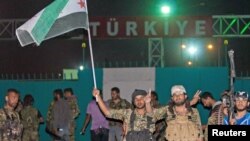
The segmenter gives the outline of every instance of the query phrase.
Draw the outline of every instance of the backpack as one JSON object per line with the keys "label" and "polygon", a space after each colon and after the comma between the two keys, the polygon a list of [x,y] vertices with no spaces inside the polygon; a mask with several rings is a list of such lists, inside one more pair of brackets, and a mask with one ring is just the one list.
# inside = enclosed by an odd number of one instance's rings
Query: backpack
{"label": "backpack", "polygon": [[154,123],[152,121],[152,117],[147,116],[147,128],[141,131],[134,131],[134,124],[135,116],[136,116],[134,112],[134,110],[131,114],[130,119],[131,131],[128,132],[126,136],[126,141],[156,141],[155,137],[153,135],[149,130],[150,124]]}

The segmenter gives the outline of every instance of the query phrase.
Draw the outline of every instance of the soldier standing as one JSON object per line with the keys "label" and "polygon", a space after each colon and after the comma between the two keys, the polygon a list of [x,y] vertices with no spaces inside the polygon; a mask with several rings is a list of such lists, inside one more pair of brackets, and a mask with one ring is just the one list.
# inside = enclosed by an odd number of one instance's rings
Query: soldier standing
{"label": "soldier standing", "polygon": [[149,103],[151,102],[146,99],[150,99],[150,94],[147,95],[147,92],[143,90],[135,90],[132,95],[132,99],[133,105],[136,107],[132,110],[133,109],[118,109],[120,110],[112,109],[108,109],[104,102],[103,101],[100,95],[100,91],[94,88],[93,92],[93,96],[95,96],[98,100],[98,104],[100,108],[105,115],[106,117],[123,121],[126,127],[125,135],[126,139],[126,141],[155,141],[155,139],[152,134],[155,130],[155,124],[154,120],[151,116],[146,113],[146,110],[145,103]]}
{"label": "soldier standing", "polygon": [[24,106],[20,113],[22,123],[24,128],[23,133],[22,140],[25,141],[39,141],[39,124],[43,122],[43,117],[42,117],[40,112],[35,108],[33,107],[34,99],[32,95],[28,94],[26,95],[25,96],[23,102],[24,102],[23,106]]}
{"label": "soldier standing", "polygon": [[230,120],[228,116],[224,117],[224,124],[227,125],[250,125],[250,113],[248,112],[247,111],[247,107],[249,103],[248,102],[249,97],[247,92],[243,91],[240,91],[236,93],[235,98],[235,111],[236,109],[235,117]]}
{"label": "soldier standing", "polygon": [[153,117],[157,119],[158,120],[165,118],[166,118],[167,127],[166,130],[165,136],[168,141],[181,141],[179,140],[186,141],[202,141],[203,139],[203,135],[201,123],[199,113],[197,109],[190,106],[190,102],[188,102],[185,88],[181,85],[176,85],[171,88],[171,93],[172,97],[171,101],[169,105],[158,109],[154,109],[153,112]]}
{"label": "soldier standing", "polygon": [[57,89],[53,91],[54,97],[54,101],[52,101],[49,107],[47,115],[46,124],[46,129],[49,134],[53,137],[54,141],[70,141],[70,129],[72,122],[73,118],[73,114],[67,101],[63,99],[63,92],[61,89]]}
{"label": "soldier standing", "polygon": [[74,95],[73,90],[72,88],[65,88],[64,91],[64,96],[65,100],[69,103],[70,109],[71,109],[73,114],[73,118],[71,122],[72,122],[70,128],[70,141],[75,141],[75,130],[76,126],[75,119],[79,116],[80,112],[76,96]]}
{"label": "soldier standing", "polygon": [[22,125],[18,113],[14,111],[14,109],[16,106],[18,102],[19,94],[18,96],[18,91],[15,89],[8,89],[5,99],[6,104],[5,104],[4,108],[0,109],[0,140],[3,141],[21,141],[22,131],[23,126]]}
{"label": "soldier standing", "polygon": [[200,97],[201,99],[201,101],[204,107],[212,109],[210,111],[208,120],[207,125],[204,125],[203,127],[205,131],[204,133],[205,141],[209,140],[208,139],[208,125],[222,125],[223,123],[224,114],[223,113],[223,106],[221,101],[216,101],[212,94],[213,93],[207,92],[203,92]]}
{"label": "soldier standing", "polygon": [[[120,96],[120,89],[117,87],[113,87],[111,90],[111,99],[107,101],[110,109],[117,109],[115,110],[124,109],[128,109],[132,108],[132,106],[126,99],[122,99]],[[109,141],[121,141],[123,136],[123,122],[119,120],[110,119],[109,122]]]}

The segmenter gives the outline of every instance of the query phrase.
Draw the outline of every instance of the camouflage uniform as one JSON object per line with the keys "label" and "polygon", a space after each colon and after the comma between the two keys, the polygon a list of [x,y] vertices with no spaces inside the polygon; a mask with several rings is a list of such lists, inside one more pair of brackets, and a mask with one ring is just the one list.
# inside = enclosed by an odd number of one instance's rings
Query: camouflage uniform
{"label": "camouflage uniform", "polygon": [[[118,141],[120,141],[122,136],[123,128],[122,130],[123,126],[123,122],[119,120],[111,119],[109,119],[109,128],[110,126],[109,133],[109,141],[112,141],[116,139]],[[117,103],[114,103],[111,99],[107,101],[108,104],[110,109],[116,109],[114,110],[125,109],[131,109],[132,107],[132,106],[128,101],[124,99],[119,99],[121,100]]]}
{"label": "camouflage uniform", "polygon": [[224,114],[223,111],[223,107],[221,103],[217,103],[217,104],[213,106],[210,112],[208,120],[207,126],[204,133],[205,141],[208,141],[208,125],[222,125],[223,123]]}
{"label": "camouflage uniform", "polygon": [[198,139],[199,138],[203,137],[203,133],[202,131],[200,118],[198,110],[194,108],[192,108],[190,112],[189,112],[185,115],[177,115],[175,109],[173,115],[169,110],[168,106],[166,106],[158,109],[156,109],[154,111],[154,118],[155,118],[159,120],[165,118],[166,118],[167,127],[166,130],[165,136],[168,141],[194,141]]}
{"label": "camouflage uniform", "polygon": [[[164,119],[159,120],[157,121],[155,126],[156,130],[154,133],[155,134],[153,134],[157,141],[166,141],[165,138],[165,136],[166,124]],[[151,100],[151,107],[158,109],[159,108],[164,107],[157,101],[152,102]]]}
{"label": "camouflage uniform", "polygon": [[[132,111],[131,109],[127,109],[113,110],[111,108],[110,113],[107,117],[110,118],[114,119],[121,120],[123,121],[126,127],[126,132],[125,134],[130,131],[131,131],[130,121],[130,117],[132,113]],[[147,128],[147,116],[150,116],[148,115],[141,115],[137,114],[136,110],[135,113],[136,117],[135,115],[134,126],[134,131],[140,131],[145,130],[143,129],[149,129],[149,130],[152,134],[155,130],[155,120],[153,119],[154,122],[151,124],[150,124],[149,128]]]}
{"label": "camouflage uniform", "polygon": [[6,108],[2,108],[4,109],[0,109],[0,140],[3,141],[21,141],[21,139],[22,131],[23,127],[20,120],[19,114],[13,110],[10,110]]}
{"label": "camouflage uniform", "polygon": [[75,119],[78,117],[80,113],[80,112],[77,100],[75,96],[74,95],[69,98],[67,98],[67,102],[68,102],[73,113],[73,117],[74,119],[72,119],[72,123],[70,127],[70,141],[75,141],[75,137],[74,132],[75,132],[76,124],[74,120]]}
{"label": "camouflage uniform", "polygon": [[47,114],[46,118],[47,116],[46,121],[46,127],[47,125],[46,129],[47,127],[50,131],[52,129],[51,122],[53,118],[52,115],[53,106],[55,102],[56,101],[52,101],[49,106]]}
{"label": "camouflage uniform", "polygon": [[38,110],[35,108],[31,106],[27,106],[23,108],[20,113],[21,119],[24,129],[22,139],[24,141],[39,141],[39,121]]}
{"label": "camouflage uniform", "polygon": [[18,101],[16,108],[15,106],[15,111],[19,113],[21,113],[19,112],[23,109],[23,105],[21,101]]}
{"label": "camouflage uniform", "polygon": [[[121,109],[131,109],[132,107],[132,106],[127,100],[123,99],[121,99],[120,102],[116,103],[115,103],[111,100],[109,100],[107,101],[109,105],[109,108],[112,109],[118,110]],[[109,122],[109,126],[115,126],[119,125],[117,126],[122,126],[122,122],[120,121],[114,121],[110,120]]]}

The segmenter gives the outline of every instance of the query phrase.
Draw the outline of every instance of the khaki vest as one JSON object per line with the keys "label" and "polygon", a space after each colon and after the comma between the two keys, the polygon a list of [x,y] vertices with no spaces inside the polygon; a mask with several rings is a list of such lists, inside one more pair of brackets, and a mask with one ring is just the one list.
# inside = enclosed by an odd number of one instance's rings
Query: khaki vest
{"label": "khaki vest", "polygon": [[197,117],[192,116],[191,113],[188,115],[183,115],[185,116],[177,115],[172,115],[172,116],[169,120],[167,117],[167,125],[166,132],[165,136],[168,141],[193,141],[197,140],[200,136],[199,128],[196,126],[198,126],[195,121]]}

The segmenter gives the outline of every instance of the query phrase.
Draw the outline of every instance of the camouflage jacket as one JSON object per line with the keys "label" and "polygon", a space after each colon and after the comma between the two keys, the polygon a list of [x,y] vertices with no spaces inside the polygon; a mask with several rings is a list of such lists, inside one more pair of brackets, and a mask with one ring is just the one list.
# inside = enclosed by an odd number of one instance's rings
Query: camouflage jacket
{"label": "camouflage jacket", "polygon": [[204,135],[205,137],[205,141],[208,141],[208,125],[222,125],[223,123],[224,116],[225,116],[223,112],[223,107],[221,103],[217,102],[216,103],[212,108],[210,112],[206,128],[205,129]]}
{"label": "camouflage jacket", "polygon": [[53,106],[55,102],[56,101],[52,101],[49,106],[47,114],[46,119],[47,128],[50,128],[50,123],[52,120],[53,119],[52,114]]}
{"label": "camouflage jacket", "polygon": [[20,113],[22,123],[24,127],[24,129],[29,129],[35,131],[37,131],[39,127],[39,121],[38,110],[35,108],[31,106],[27,106],[23,108]]}
{"label": "camouflage jacket", "polygon": [[[109,108],[112,109],[118,110],[121,109],[131,109],[132,107],[132,106],[127,100],[123,99],[121,99],[118,103],[114,103],[111,99],[107,101]],[[122,126],[122,122],[120,120],[110,119],[109,120],[109,126]]]}
{"label": "camouflage jacket", "polygon": [[23,109],[23,105],[21,101],[20,100],[15,108],[15,111],[19,113],[21,113],[19,112]]}
{"label": "camouflage jacket", "polygon": [[74,95],[72,96],[66,100],[69,104],[71,109],[72,110],[74,119],[78,117],[80,113],[79,107],[78,104],[77,99]]}
{"label": "camouflage jacket", "polygon": [[[161,120],[156,121],[155,127],[156,129],[154,133],[154,137],[155,137],[157,141],[165,141],[165,136],[166,124],[165,119],[161,119]],[[160,108],[165,106],[162,105],[157,101],[152,102],[151,100],[151,106],[154,108]]]}
{"label": "camouflage jacket", "polygon": [[223,120],[224,116],[222,104],[221,102],[217,102],[212,108],[210,112],[210,114],[208,120],[208,125],[221,125],[223,124]]}
{"label": "camouflage jacket", "polygon": [[[130,109],[123,109],[117,110],[111,109],[110,112],[110,114],[106,117],[110,118],[120,120],[124,122],[124,126],[126,127],[126,134],[129,131],[131,131],[131,127],[130,122],[131,124],[130,117],[132,113],[132,110]],[[135,110],[135,112],[134,129],[132,130],[137,131],[141,131],[145,129],[148,129],[147,126],[147,116],[151,116],[147,114],[143,115],[139,115]],[[150,124],[149,128],[149,130],[152,134],[155,130],[155,121],[156,120],[152,119],[152,124]]]}
{"label": "camouflage jacket", "polygon": [[0,140],[3,141],[21,141],[21,139],[22,131],[23,127],[20,120],[19,114],[13,110],[9,110],[6,108],[2,108],[4,109],[0,109]]}

